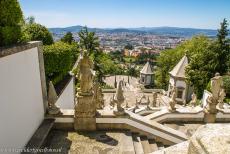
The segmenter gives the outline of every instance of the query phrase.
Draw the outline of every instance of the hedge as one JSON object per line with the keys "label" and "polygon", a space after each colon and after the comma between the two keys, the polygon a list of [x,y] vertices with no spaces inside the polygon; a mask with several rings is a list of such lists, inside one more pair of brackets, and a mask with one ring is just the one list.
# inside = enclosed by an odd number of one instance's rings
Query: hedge
{"label": "hedge", "polygon": [[47,81],[52,80],[54,84],[56,84],[62,80],[68,73],[72,68],[77,58],[78,49],[77,48],[76,44],[69,44],[62,42],[57,42],[51,45],[44,46],[43,51],[44,49],[44,56],[45,70]]}

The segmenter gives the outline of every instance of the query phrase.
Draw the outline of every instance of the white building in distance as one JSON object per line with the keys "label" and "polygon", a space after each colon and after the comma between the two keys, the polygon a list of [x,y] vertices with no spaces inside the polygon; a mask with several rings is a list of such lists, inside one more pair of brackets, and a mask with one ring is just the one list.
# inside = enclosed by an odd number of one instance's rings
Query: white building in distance
{"label": "white building in distance", "polygon": [[176,66],[169,72],[170,76],[168,91],[168,97],[171,97],[172,88],[175,87],[176,87],[176,93],[177,99],[176,97],[177,102],[181,104],[187,102],[191,100],[191,97],[193,90],[191,86],[185,82],[185,69],[188,64],[188,59],[186,55],[182,57],[182,58]]}

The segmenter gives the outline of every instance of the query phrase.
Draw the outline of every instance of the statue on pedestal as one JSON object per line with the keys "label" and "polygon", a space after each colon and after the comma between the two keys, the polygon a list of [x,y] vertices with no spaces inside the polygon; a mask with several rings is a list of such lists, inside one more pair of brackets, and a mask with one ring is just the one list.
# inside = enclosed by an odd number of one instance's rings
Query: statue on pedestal
{"label": "statue on pedestal", "polygon": [[48,113],[52,115],[56,115],[61,113],[60,109],[57,105],[56,107],[56,103],[58,99],[58,97],[56,91],[52,82],[51,80],[49,83],[48,98]]}
{"label": "statue on pedestal", "polygon": [[215,122],[216,118],[216,115],[218,111],[217,108],[217,104],[220,103],[220,107],[222,107],[223,99],[224,101],[225,93],[223,87],[223,80],[219,73],[217,73],[214,75],[216,76],[211,79],[211,93],[213,93],[209,96],[208,97],[206,101],[207,101],[207,103],[204,109],[205,115],[205,119],[204,117],[205,122]]}
{"label": "statue on pedestal", "polygon": [[125,99],[123,93],[122,86],[122,82],[124,81],[119,81],[117,88],[117,89],[114,100],[117,105],[117,107],[115,111],[114,109],[114,114],[117,115],[124,115],[124,112],[125,114],[123,107],[122,109],[121,105],[124,101]]}
{"label": "statue on pedestal", "polygon": [[169,103],[169,109],[168,107],[169,111],[175,112],[173,111],[176,111],[175,104],[176,106],[176,89],[177,88],[173,87],[170,100]]}
{"label": "statue on pedestal", "polygon": [[81,57],[78,65],[79,66],[79,70],[78,77],[80,80],[80,88],[79,95],[92,95],[93,82],[93,78],[95,75],[95,71],[93,71],[93,63],[92,61],[87,54],[86,51],[83,53],[83,57]]}
{"label": "statue on pedestal", "polygon": [[76,96],[77,100],[76,104],[75,105],[75,115],[74,128],[77,130],[83,130],[92,131],[96,130],[96,102],[94,98],[96,97],[93,92],[93,78],[95,74],[93,70],[93,63],[85,51],[80,59],[78,65],[79,69],[78,76],[80,80],[80,87]]}
{"label": "statue on pedestal", "polygon": [[192,97],[192,99],[189,104],[190,105],[193,107],[195,107],[196,106],[197,98],[196,94],[194,92],[191,97]]}

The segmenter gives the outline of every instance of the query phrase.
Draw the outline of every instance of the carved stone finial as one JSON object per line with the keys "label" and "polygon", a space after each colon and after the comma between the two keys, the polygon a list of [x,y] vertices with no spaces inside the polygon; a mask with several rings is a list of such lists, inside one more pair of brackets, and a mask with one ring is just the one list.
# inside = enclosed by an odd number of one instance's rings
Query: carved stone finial
{"label": "carved stone finial", "polygon": [[169,111],[173,112],[176,111],[175,104],[176,106],[176,88],[174,87],[173,86],[172,93],[169,103]]}
{"label": "carved stone finial", "polygon": [[48,98],[48,105],[49,105],[48,109],[48,113],[52,115],[55,115],[60,113],[60,109],[57,105],[56,107],[56,103],[58,99],[58,97],[56,91],[52,82],[51,80],[49,83]]}
{"label": "carved stone finial", "polygon": [[114,112],[114,114],[119,115],[123,115],[124,114],[124,110],[121,106],[121,105],[124,101],[125,99],[123,94],[122,85],[122,81],[119,81],[117,89],[115,96],[114,100],[115,98],[115,101],[116,105],[117,103],[117,108]]}

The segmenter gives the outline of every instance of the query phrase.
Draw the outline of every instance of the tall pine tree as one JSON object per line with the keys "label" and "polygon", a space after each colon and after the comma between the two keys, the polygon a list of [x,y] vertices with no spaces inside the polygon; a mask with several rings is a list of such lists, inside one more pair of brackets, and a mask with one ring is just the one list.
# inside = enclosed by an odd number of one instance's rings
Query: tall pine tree
{"label": "tall pine tree", "polygon": [[230,56],[229,44],[227,42],[227,38],[229,30],[228,29],[228,23],[226,19],[224,19],[223,22],[220,23],[220,29],[218,30],[217,39],[217,43],[218,47],[216,53],[217,51],[218,56],[219,64],[217,71],[218,69],[219,73],[223,74],[227,72],[228,68],[227,62],[228,64],[228,59]]}

